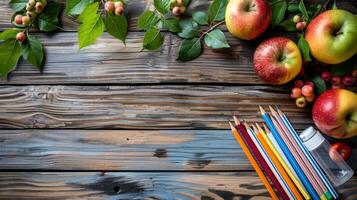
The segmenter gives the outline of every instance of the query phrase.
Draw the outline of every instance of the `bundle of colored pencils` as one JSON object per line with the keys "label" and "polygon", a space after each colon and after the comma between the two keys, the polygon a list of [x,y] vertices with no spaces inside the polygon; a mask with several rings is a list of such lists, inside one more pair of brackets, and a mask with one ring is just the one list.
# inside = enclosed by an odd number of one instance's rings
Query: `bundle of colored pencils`
{"label": "bundle of colored pencils", "polygon": [[304,199],[323,200],[338,199],[338,193],[305,146],[294,129],[287,117],[277,108],[275,110],[269,105],[270,113],[265,112],[263,108],[259,107],[262,116],[266,124],[259,125],[258,123],[252,124],[243,123],[235,116],[233,116],[234,124],[229,122],[234,136],[271,196],[274,199],[279,199],[279,197],[284,200],[293,199],[300,200]]}

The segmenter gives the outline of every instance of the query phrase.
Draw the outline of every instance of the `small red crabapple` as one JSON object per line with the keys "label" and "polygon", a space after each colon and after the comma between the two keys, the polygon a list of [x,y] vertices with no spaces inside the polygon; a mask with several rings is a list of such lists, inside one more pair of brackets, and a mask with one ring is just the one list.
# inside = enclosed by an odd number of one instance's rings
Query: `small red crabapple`
{"label": "small red crabapple", "polygon": [[124,8],[122,7],[118,7],[116,8],[115,9],[115,15],[119,16],[122,15]]}
{"label": "small red crabapple", "polygon": [[342,80],[342,83],[346,86],[352,86],[354,84],[355,80],[353,76],[349,75],[345,75]]}
{"label": "small red crabapple", "polygon": [[293,18],[293,22],[296,23],[300,22],[301,20],[301,16],[297,15],[296,14]]}
{"label": "small red crabapple", "polygon": [[306,105],[306,101],[305,97],[302,96],[296,99],[296,103],[297,107],[302,108],[304,108]]}
{"label": "small red crabapple", "polygon": [[296,99],[300,97],[301,97],[302,93],[301,89],[296,87],[297,88],[293,88],[291,92],[291,98]]}
{"label": "small red crabapple", "polygon": [[30,5],[33,7],[35,6],[36,2],[36,0],[29,0],[28,3]]}
{"label": "small red crabapple", "polygon": [[18,34],[17,32],[16,39],[16,40],[20,42],[24,42],[26,39],[26,34],[23,32],[19,32]]}
{"label": "small red crabapple", "polygon": [[306,97],[311,97],[314,93],[313,94],[313,89],[310,85],[307,85],[303,86],[302,90],[302,94]]}
{"label": "small red crabapple", "polygon": [[37,2],[35,6],[35,13],[37,13],[38,14],[42,12],[44,8],[44,6],[42,2]]}
{"label": "small red crabapple", "polygon": [[313,96],[306,97],[306,101],[309,102],[313,102],[315,98],[315,94],[311,95]]}
{"label": "small red crabapple", "polygon": [[314,83],[310,81],[307,81],[306,80],[305,85],[309,85],[310,86],[314,89],[315,85]]}
{"label": "small red crabapple", "polygon": [[298,22],[296,25],[296,29],[299,30],[304,30],[306,26],[306,22]]}
{"label": "small red crabapple", "polygon": [[21,25],[23,24],[23,16],[21,15],[16,15],[14,20],[16,24]]}
{"label": "small red crabapple", "polygon": [[323,73],[322,71],[321,78],[322,80],[326,81],[326,82],[330,80],[331,76],[331,75],[328,71],[324,71]]}
{"label": "small red crabapple", "polygon": [[25,26],[29,25],[31,21],[30,17],[28,16],[23,16],[22,21],[24,22],[22,24]]}
{"label": "small red crabapple", "polygon": [[113,13],[115,9],[115,5],[114,2],[110,1],[107,1],[105,4],[105,10],[109,13]]}
{"label": "small red crabapple", "polygon": [[172,9],[172,14],[175,16],[179,16],[181,13],[181,8],[176,6]]}
{"label": "small red crabapple", "polygon": [[301,88],[305,85],[304,84],[302,80],[298,79],[294,81],[294,87]]}
{"label": "small red crabapple", "polygon": [[333,76],[331,79],[331,83],[335,85],[342,83],[341,82],[341,77],[337,76]]}
{"label": "small red crabapple", "polygon": [[34,7],[36,5],[28,3],[26,5],[26,11],[31,11]]}
{"label": "small red crabapple", "polygon": [[27,11],[26,14],[30,19],[31,20],[33,20],[37,15],[35,12],[31,11]]}

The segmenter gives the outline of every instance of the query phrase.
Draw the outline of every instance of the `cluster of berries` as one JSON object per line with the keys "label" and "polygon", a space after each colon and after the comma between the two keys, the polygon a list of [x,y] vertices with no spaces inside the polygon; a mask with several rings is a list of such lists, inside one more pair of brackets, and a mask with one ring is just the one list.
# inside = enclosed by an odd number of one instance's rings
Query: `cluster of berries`
{"label": "cluster of berries", "polygon": [[297,107],[302,108],[304,108],[307,104],[307,102],[313,102],[315,98],[314,87],[314,83],[310,81],[306,81],[305,83],[301,80],[299,79],[294,81],[294,87],[291,92],[291,98],[296,99],[296,103]]}
{"label": "cluster of berries", "polygon": [[306,28],[307,24],[305,21],[303,21],[302,17],[298,15],[296,15],[293,17],[293,21],[296,25],[296,29],[299,30],[304,30]]}
{"label": "cluster of berries", "polygon": [[38,14],[42,13],[43,9],[45,8],[47,4],[47,0],[29,0],[27,4],[26,5],[26,15],[22,15],[20,14],[15,16],[14,20],[16,24],[16,25],[23,26],[27,26],[31,24]]}
{"label": "cluster of berries", "polygon": [[170,5],[172,11],[172,15],[177,16],[178,16],[186,11],[186,7],[184,5],[184,0],[171,0],[171,5],[170,3],[171,7]]}
{"label": "cluster of berries", "polygon": [[119,1],[107,0],[104,6],[106,11],[109,13],[113,13],[113,11],[115,15],[120,16],[123,14],[124,10],[124,3],[121,1]]}
{"label": "cluster of berries", "polygon": [[329,81],[332,85],[331,88],[336,89],[334,88],[339,88],[344,89],[355,84],[355,80],[357,77],[357,70],[355,70],[350,74],[344,75],[343,77],[339,76],[331,76],[331,73],[327,71],[322,72],[321,75],[320,75],[323,80],[328,83]]}
{"label": "cluster of berries", "polygon": [[[38,15],[42,13],[47,4],[47,0],[29,0],[27,4],[26,5],[26,15],[23,15],[19,14],[15,16],[14,21],[16,25],[21,26],[28,26],[34,21],[37,16]],[[16,40],[20,42],[24,42],[25,41],[27,37],[25,32],[19,32],[16,36]]]}

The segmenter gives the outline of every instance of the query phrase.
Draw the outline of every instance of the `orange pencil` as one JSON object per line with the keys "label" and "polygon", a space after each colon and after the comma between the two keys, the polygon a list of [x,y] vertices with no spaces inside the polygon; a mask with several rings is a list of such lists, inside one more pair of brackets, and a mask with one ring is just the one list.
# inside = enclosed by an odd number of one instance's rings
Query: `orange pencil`
{"label": "orange pencil", "polygon": [[252,155],[249,149],[235,127],[231,122],[229,122],[232,132],[237,141],[241,147],[243,151],[246,155],[248,159],[252,165],[254,169],[257,173],[262,182],[268,191],[273,200],[279,200],[279,199],[274,190],[270,184],[268,180],[256,161]]}
{"label": "orange pencil", "polygon": [[265,140],[262,134],[264,134],[263,130],[260,128],[258,124],[257,123],[255,128],[254,126],[254,129],[256,133],[256,135],[259,141],[262,145],[264,149],[267,153],[269,156],[269,157],[281,175],[293,194],[297,200],[303,200],[303,198],[299,192],[295,185],[290,178],[277,158],[274,153],[271,149],[268,144]]}

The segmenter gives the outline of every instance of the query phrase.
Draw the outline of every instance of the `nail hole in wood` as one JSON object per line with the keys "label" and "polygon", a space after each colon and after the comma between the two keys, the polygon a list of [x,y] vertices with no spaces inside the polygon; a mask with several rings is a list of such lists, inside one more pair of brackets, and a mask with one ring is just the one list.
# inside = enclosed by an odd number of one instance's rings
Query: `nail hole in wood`
{"label": "nail hole in wood", "polygon": [[121,188],[119,186],[115,186],[113,189],[115,193],[120,193],[121,192]]}

